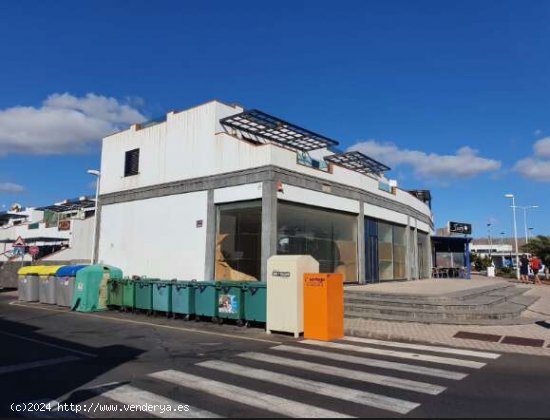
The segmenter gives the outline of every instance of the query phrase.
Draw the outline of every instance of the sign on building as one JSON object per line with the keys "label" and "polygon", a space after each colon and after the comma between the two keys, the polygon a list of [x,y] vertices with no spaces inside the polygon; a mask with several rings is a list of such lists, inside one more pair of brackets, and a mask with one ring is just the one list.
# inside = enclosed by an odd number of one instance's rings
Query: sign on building
{"label": "sign on building", "polygon": [[467,235],[471,235],[472,233],[472,225],[467,223],[453,222],[449,222],[449,233],[454,233]]}

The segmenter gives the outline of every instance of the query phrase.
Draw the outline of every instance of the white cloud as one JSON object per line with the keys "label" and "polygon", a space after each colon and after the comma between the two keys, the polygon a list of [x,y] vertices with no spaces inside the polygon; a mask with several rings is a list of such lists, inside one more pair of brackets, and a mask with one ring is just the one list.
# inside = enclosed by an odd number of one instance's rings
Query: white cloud
{"label": "white cloud", "polygon": [[97,141],[106,135],[119,129],[135,123],[143,122],[145,118],[137,109],[114,98],[97,95],[90,93],[83,97],[77,97],[68,93],[51,95],[42,103],[41,107],[18,106],[0,110],[0,154],[18,153],[37,154],[53,154],[76,153],[84,151],[91,142]]}
{"label": "white cloud", "polygon": [[392,167],[404,165],[412,167],[416,176],[425,179],[431,179],[438,182],[444,182],[444,180],[474,177],[482,173],[496,171],[500,169],[502,165],[500,161],[480,157],[478,151],[469,147],[462,147],[454,155],[441,155],[414,150],[401,149],[393,143],[383,142],[379,142],[375,140],[368,140],[356,144],[349,149],[352,150],[357,150]]}
{"label": "white cloud", "polygon": [[14,183],[8,182],[0,182],[0,193],[20,193],[25,191],[25,188],[22,186]]}
{"label": "white cloud", "polygon": [[529,157],[518,161],[514,167],[514,170],[519,173],[525,178],[537,181],[550,182],[550,137],[546,137],[536,142],[533,147],[534,152],[534,156]]}
{"label": "white cloud", "polygon": [[537,181],[550,182],[550,160],[544,160],[533,158],[526,158],[521,160],[515,165],[514,170],[520,173],[523,177]]}
{"label": "white cloud", "polygon": [[537,157],[548,158],[550,158],[550,137],[546,137],[536,142],[534,146],[535,153]]}

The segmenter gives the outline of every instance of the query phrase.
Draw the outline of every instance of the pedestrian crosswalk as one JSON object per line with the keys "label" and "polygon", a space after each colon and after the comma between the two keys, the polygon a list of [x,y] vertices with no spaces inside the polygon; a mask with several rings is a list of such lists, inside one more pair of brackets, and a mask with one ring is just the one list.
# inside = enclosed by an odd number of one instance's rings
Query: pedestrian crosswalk
{"label": "pedestrian crosswalk", "polygon": [[[94,394],[120,404],[133,404],[146,403],[170,406],[189,405],[189,410],[176,416],[193,418],[216,417],[231,417],[245,413],[302,418],[316,418],[323,417],[346,418],[392,414],[406,415],[430,400],[439,396],[452,386],[500,357],[497,353],[397,342],[347,337],[337,342],[325,342],[310,340],[279,345],[262,351],[244,352],[228,358],[201,361],[184,369],[171,368],[150,373],[142,382],[94,388]],[[173,409],[146,413],[158,417],[175,417]]]}

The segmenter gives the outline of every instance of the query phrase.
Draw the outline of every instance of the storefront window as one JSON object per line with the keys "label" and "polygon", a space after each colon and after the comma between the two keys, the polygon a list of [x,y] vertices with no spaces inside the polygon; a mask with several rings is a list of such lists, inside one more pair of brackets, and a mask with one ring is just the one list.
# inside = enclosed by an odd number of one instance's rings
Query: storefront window
{"label": "storefront window", "polygon": [[419,274],[420,278],[427,278],[431,277],[430,271],[431,269],[430,259],[431,251],[429,248],[429,239],[428,235],[424,233],[418,232],[418,258]]}
{"label": "storefront window", "polygon": [[218,229],[216,243],[216,280],[259,280],[261,271],[261,202],[248,202],[218,206]]}
{"label": "storefront window", "polygon": [[321,272],[329,273],[331,272],[342,273],[346,282],[357,282],[357,225],[356,216],[342,213],[286,203],[278,202],[278,221],[277,254],[301,255],[312,255],[319,263]]}
{"label": "storefront window", "polygon": [[407,278],[406,267],[407,250],[406,231],[407,227],[393,226],[393,244],[394,266],[394,271],[393,275],[395,280],[402,280]]}
{"label": "storefront window", "polygon": [[416,238],[415,230],[411,228],[409,234],[409,256],[408,256],[410,267],[410,277],[413,279],[418,279],[417,259]]}
{"label": "storefront window", "polygon": [[378,230],[379,265],[379,280],[381,281],[394,279],[393,248],[393,226],[379,221]]}

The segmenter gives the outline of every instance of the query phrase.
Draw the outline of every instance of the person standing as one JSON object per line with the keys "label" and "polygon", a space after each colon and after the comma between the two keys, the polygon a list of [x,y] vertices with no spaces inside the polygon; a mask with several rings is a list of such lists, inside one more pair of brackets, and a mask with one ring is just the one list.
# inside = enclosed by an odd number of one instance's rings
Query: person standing
{"label": "person standing", "polygon": [[528,258],[525,254],[523,254],[520,259],[520,279],[521,283],[529,284],[529,266],[530,262]]}
{"label": "person standing", "polygon": [[535,255],[532,255],[532,257],[530,261],[531,269],[533,270],[534,276],[534,283],[538,285],[542,284],[541,280],[539,276],[540,269],[542,268],[542,263],[540,259]]}

